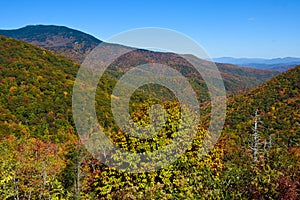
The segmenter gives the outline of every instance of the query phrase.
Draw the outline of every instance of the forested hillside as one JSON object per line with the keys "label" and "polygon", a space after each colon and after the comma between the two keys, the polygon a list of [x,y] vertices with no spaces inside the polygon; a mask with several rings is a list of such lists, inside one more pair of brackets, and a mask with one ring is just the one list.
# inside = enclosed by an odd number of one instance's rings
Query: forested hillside
{"label": "forested hillside", "polygon": [[[224,160],[226,167],[224,168],[222,180],[228,183],[226,187],[231,194],[230,196],[239,195],[244,198],[251,199],[299,199],[300,195],[300,127],[300,65],[288,71],[281,74],[260,86],[243,94],[237,95],[228,99],[228,103],[226,121],[222,137],[220,143],[224,144]],[[257,128],[255,128],[255,114],[257,111]]]}
{"label": "forested hillside", "polygon": [[49,137],[54,139],[58,137],[57,131],[60,129],[68,129],[72,127],[71,104],[71,92],[73,87],[73,83],[79,66],[75,63],[63,57],[58,56],[51,52],[31,45],[25,42],[18,41],[0,36],[1,47],[0,62],[0,82],[1,94],[0,98],[1,106],[6,114],[0,113],[3,115],[0,121],[1,125],[0,131],[2,136],[12,133],[9,127],[12,125],[21,125],[27,127],[33,135],[39,138]]}
{"label": "forested hillside", "polygon": [[300,132],[300,83],[299,79],[300,75],[300,67],[299,66],[279,75],[271,80],[256,88],[245,93],[246,94],[237,95],[230,99],[228,106],[227,124],[231,129],[236,130],[239,135],[242,135],[252,130],[249,125],[253,121],[253,117],[256,110],[259,110],[261,123],[263,127],[260,132],[266,136],[272,136],[274,140],[278,139],[280,141],[274,141],[288,147],[297,146],[299,147],[300,143],[299,130]]}
{"label": "forested hillside", "polygon": [[[44,25],[33,25],[14,30],[0,30],[0,35],[4,35],[13,38],[26,41],[34,45],[36,45],[52,51],[60,55],[65,56],[78,63],[81,64],[90,51],[103,42],[90,35],[64,26]],[[145,50],[137,50],[125,55],[117,60],[114,64],[118,72],[124,72],[124,69],[135,66],[139,64],[150,62],[158,62],[162,64],[167,64],[173,66],[185,76],[186,74],[198,92],[201,90],[206,90],[204,82],[200,75],[195,72],[187,61],[176,54],[149,51]],[[279,73],[275,71],[255,69],[246,68],[228,64],[216,63],[224,80],[224,83],[228,93],[233,94],[241,93],[261,84]],[[190,57],[197,60],[197,62],[208,62],[192,56]],[[123,48],[128,48],[124,46]]]}
{"label": "forested hillside", "polygon": [[[299,141],[299,67],[292,69],[245,93],[229,97],[226,122],[221,138],[209,155],[203,158],[198,156],[201,150],[203,139],[207,134],[205,127],[199,126],[192,144],[178,160],[168,166],[156,171],[141,173],[134,173],[119,171],[108,167],[91,156],[79,142],[74,125],[72,113],[72,90],[79,65],[48,50],[20,41],[0,36],[0,186],[0,199],[7,199],[255,199],[299,199],[300,160]],[[138,124],[149,125],[149,108],[156,103],[161,103],[166,110],[167,120],[161,131],[156,135],[148,139],[137,139],[122,132],[115,124],[110,107],[111,92],[119,77],[139,61],[146,62],[138,57],[142,55],[152,62],[160,61],[180,69],[200,94],[208,95],[200,80],[193,79],[194,72],[185,66],[177,66],[175,61],[167,60],[167,56],[172,59],[172,54],[157,54],[143,50],[138,50],[124,56],[130,57],[129,63],[122,63],[122,57],[114,63],[99,81],[95,104],[101,127],[114,143],[125,150],[133,152],[152,152],[170,143],[180,128],[180,106],[172,94],[155,85],[148,85],[137,90],[131,98],[131,116]],[[258,153],[256,163],[253,154],[253,122],[256,109],[258,111],[260,138],[257,142]],[[249,71],[240,71],[232,65],[225,69],[238,70],[241,80]],[[208,111],[209,107],[204,107],[203,111]],[[164,101],[158,101],[163,95]],[[200,82],[198,87],[193,85]],[[204,120],[199,124],[205,124]]]}
{"label": "forested hillside", "polygon": [[[85,199],[106,198],[154,198],[163,197],[167,198],[178,197],[198,196],[210,190],[208,186],[218,175],[222,167],[222,148],[216,148],[209,157],[203,159],[196,156],[202,139],[206,134],[205,130],[199,127],[193,147],[190,147],[188,153],[175,163],[164,169],[157,171],[141,174],[127,173],[114,170],[102,164],[91,156],[78,141],[72,118],[71,107],[72,86],[79,66],[65,58],[58,56],[47,50],[33,46],[25,42],[18,41],[4,37],[0,37],[1,47],[0,70],[1,84],[1,105],[0,126],[1,133],[0,144],[1,151],[0,164],[1,171],[0,178],[1,199],[37,199],[41,198],[58,199],[76,199],[81,198]],[[163,104],[170,116],[160,134],[147,141],[143,141],[128,137],[118,130],[112,129],[113,125],[109,116],[109,88],[115,81],[113,72],[109,71],[100,81],[101,85],[96,99],[99,113],[99,118],[106,121],[105,129],[107,133],[115,143],[125,149],[133,151],[147,151],[156,150],[161,145],[168,144],[173,137],[178,127],[180,113],[178,104],[167,99]],[[133,104],[137,107],[132,112],[132,117],[139,123],[143,124],[148,123],[148,108],[155,102],[150,99],[146,102],[138,104],[138,98],[133,98]],[[209,180],[199,175],[207,173],[211,173]],[[134,94],[139,96],[139,90]]]}
{"label": "forested hillside", "polygon": [[62,26],[46,25],[31,25],[15,30],[0,30],[0,35],[2,35],[20,40],[26,41],[34,45],[42,47],[52,51],[56,53],[67,57],[76,62],[81,63],[89,52],[99,44],[101,43],[101,41],[92,36],[79,31]]}

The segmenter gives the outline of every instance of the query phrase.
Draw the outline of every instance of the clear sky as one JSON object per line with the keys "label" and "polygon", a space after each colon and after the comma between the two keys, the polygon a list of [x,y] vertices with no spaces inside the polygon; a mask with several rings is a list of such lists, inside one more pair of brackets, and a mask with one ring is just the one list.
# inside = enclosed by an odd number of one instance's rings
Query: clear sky
{"label": "clear sky", "polygon": [[129,29],[145,27],[158,27],[169,28],[184,33],[197,41],[207,52],[212,57],[230,56],[237,57],[262,57],[266,58],[291,56],[300,57],[300,0],[190,0],[182,1],[172,0],[100,0],[96,1],[82,0],[65,0],[53,0],[49,1],[41,0],[18,0],[1,0],[0,25],[0,29],[13,29],[33,24],[47,24],[62,25],[77,29],[90,34],[102,40],[104,40],[115,34]]}

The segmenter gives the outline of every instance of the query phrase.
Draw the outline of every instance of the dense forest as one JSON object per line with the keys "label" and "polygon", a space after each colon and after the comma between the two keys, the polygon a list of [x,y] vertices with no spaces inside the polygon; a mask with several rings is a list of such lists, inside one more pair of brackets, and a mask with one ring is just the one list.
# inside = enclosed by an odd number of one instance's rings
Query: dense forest
{"label": "dense forest", "polygon": [[[0,199],[7,199],[300,199],[300,138],[300,94],[299,89],[300,65],[271,79],[260,86],[253,88],[258,79],[263,82],[272,76],[265,71],[250,70],[242,71],[238,67],[217,64],[224,79],[226,88],[229,93],[226,121],[221,137],[212,151],[205,157],[198,156],[203,144],[203,138],[208,135],[207,122],[210,115],[210,106],[205,101],[208,95],[204,82],[182,61],[177,63],[173,54],[159,54],[142,50],[137,50],[118,59],[105,73],[99,82],[96,95],[96,111],[101,127],[114,143],[125,150],[133,152],[143,152],[154,151],[171,142],[180,126],[181,106],[168,89],[155,85],[147,85],[138,89],[130,99],[130,113],[133,120],[142,125],[149,124],[149,108],[156,103],[162,104],[167,114],[167,120],[159,134],[146,140],[134,138],[123,133],[115,124],[110,107],[110,100],[113,88],[119,77],[132,67],[143,62],[163,62],[176,68],[189,78],[191,84],[203,100],[204,118],[200,123],[192,143],[184,154],[172,164],[159,170],[141,173],[133,173],[116,170],[105,165],[91,155],[80,142],[74,124],[72,112],[72,91],[77,72],[80,66],[67,58],[28,43],[0,36],[0,160]],[[241,82],[245,84],[240,92],[252,88],[248,92],[232,95]],[[254,124],[256,118],[259,125],[255,130]],[[254,133],[257,129],[258,138],[254,138]],[[255,77],[256,72],[260,72],[260,76]],[[131,63],[125,63],[130,58]],[[254,145],[257,151],[254,155]],[[244,78],[249,76],[245,83]]]}

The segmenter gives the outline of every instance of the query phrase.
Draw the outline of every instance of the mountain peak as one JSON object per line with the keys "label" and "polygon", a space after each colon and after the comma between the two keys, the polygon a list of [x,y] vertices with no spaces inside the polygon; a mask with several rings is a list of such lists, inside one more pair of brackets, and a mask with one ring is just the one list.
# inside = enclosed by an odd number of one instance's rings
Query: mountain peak
{"label": "mountain peak", "polygon": [[63,26],[51,25],[28,25],[19,29],[11,30],[0,30],[0,35],[2,35],[20,40],[26,41],[34,45],[42,47],[50,50],[58,54],[68,57],[74,61],[81,63],[89,52],[99,44],[103,42],[98,39],[90,35],[80,31]]}

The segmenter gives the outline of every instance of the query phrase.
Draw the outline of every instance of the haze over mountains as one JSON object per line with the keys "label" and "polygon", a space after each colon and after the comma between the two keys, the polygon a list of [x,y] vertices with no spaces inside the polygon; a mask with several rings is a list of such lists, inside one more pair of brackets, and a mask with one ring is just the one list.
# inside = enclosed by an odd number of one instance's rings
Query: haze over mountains
{"label": "haze over mountains", "polygon": [[[28,26],[14,30],[0,30],[0,35],[4,35],[13,38],[26,41],[34,45],[39,46],[52,51],[60,55],[63,55],[80,64],[84,59],[86,55],[102,41],[90,35],[64,26],[44,25],[30,25]],[[261,84],[272,77],[278,74],[278,72],[258,69],[249,69],[228,64],[216,63],[224,80],[225,86],[229,94],[233,94],[245,91]],[[131,57],[126,58],[132,61],[126,63],[129,65],[133,65],[139,63],[146,62],[146,57],[154,62],[158,60],[167,63],[167,60],[175,56],[175,54],[140,50],[134,54],[130,54]],[[184,74],[188,65],[183,59],[176,59],[176,63],[172,63],[179,67],[179,71]],[[199,78],[202,79],[199,75],[195,76],[195,74],[189,77],[199,83]],[[198,62],[207,62],[200,59]],[[120,68],[126,67],[125,65]],[[140,58],[142,60],[136,60]],[[199,85],[203,85],[203,81],[202,83]]]}
{"label": "haze over mountains", "polygon": [[225,57],[221,57],[219,58],[214,58],[213,61],[217,62],[234,64],[240,66],[248,67],[253,68],[264,69],[271,70],[275,70],[281,72],[286,71],[291,68],[295,66],[300,64],[300,58],[291,57],[279,58],[268,59],[258,58],[241,58]]}

